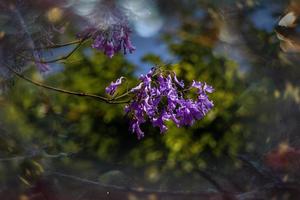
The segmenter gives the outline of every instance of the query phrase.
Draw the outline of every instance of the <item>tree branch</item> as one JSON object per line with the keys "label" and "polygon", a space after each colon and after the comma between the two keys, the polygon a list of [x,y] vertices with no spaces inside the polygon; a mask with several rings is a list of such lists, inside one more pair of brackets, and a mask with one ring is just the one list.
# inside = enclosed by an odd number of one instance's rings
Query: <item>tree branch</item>
{"label": "tree branch", "polygon": [[[30,59],[25,56],[21,54],[17,54],[20,56],[25,59],[29,61],[40,63],[46,64],[58,62],[59,61],[68,59],[74,52],[80,48],[82,44],[87,40],[83,39],[82,40],[74,41],[69,43],[63,44],[62,43],[60,47],[66,46],[73,44],[77,44],[67,55],[54,59],[50,60],[46,60],[46,61],[39,58],[40,59],[33,58],[35,59]],[[33,51],[37,51],[39,49],[43,49],[41,48],[35,48],[37,49],[33,49]],[[53,48],[59,48],[59,47],[55,47],[55,44]]]}
{"label": "tree branch", "polygon": [[6,66],[9,70],[15,74],[20,78],[26,81],[39,87],[41,87],[50,90],[66,94],[77,96],[86,97],[90,98],[110,104],[124,104],[129,102],[129,100],[125,101],[115,101],[102,96],[97,95],[93,94],[86,93],[80,92],[71,91],[64,89],[59,88],[50,86],[33,80],[23,75],[14,69],[8,66]]}
{"label": "tree branch", "polygon": [[70,42],[59,44],[55,44],[43,47],[38,47],[33,50],[36,50],[51,49],[59,48],[68,46],[76,44],[78,44],[83,40],[81,39],[77,40],[75,40]]}
{"label": "tree branch", "polygon": [[23,160],[32,158],[37,157],[41,157],[51,159],[59,158],[63,157],[67,157],[71,155],[71,152],[70,154],[68,153],[64,153],[64,152],[56,154],[57,155],[51,154],[49,154],[43,151],[37,153],[33,153],[28,155],[17,156],[4,158],[0,158],[0,162],[13,161],[21,161]]}
{"label": "tree branch", "polygon": [[82,39],[84,40],[80,40],[79,42],[74,48],[71,52],[66,55],[56,59],[46,61],[40,60],[37,61],[37,62],[46,64],[49,63],[53,63],[61,60],[65,60],[69,58],[73,53],[81,47],[81,45],[87,40]]}
{"label": "tree branch", "polygon": [[56,176],[62,177],[70,179],[74,181],[78,181],[84,183],[94,185],[96,185],[100,187],[108,189],[113,190],[128,192],[132,192],[138,194],[152,194],[169,195],[174,196],[181,195],[205,196],[208,198],[212,196],[218,194],[214,192],[208,193],[210,192],[198,192],[178,191],[170,191],[158,190],[154,190],[143,188],[134,188],[123,186],[121,186],[106,184],[96,181],[83,178],[58,172],[54,171],[49,173],[52,174]]}

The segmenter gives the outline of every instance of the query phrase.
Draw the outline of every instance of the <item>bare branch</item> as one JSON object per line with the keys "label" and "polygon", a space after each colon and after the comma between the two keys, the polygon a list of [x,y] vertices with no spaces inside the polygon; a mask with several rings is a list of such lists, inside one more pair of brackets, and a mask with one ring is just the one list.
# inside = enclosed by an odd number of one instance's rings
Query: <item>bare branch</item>
{"label": "bare branch", "polygon": [[203,170],[198,169],[197,171],[200,175],[202,177],[212,184],[220,193],[222,197],[222,199],[227,200],[235,200],[236,198],[227,191],[220,185],[222,184],[219,184],[217,180],[210,175],[210,174]]}
{"label": "bare branch", "polygon": [[82,39],[84,40],[80,40],[80,42],[75,46],[73,50],[66,55],[56,59],[45,61],[41,60],[37,60],[37,62],[46,64],[49,63],[54,63],[59,61],[68,59],[71,55],[77,51],[86,40]]}
{"label": "bare branch", "polygon": [[129,102],[129,100],[125,101],[117,101],[111,100],[105,97],[93,94],[86,93],[80,92],[69,91],[69,90],[59,88],[50,86],[33,80],[23,75],[17,71],[12,68],[8,66],[6,66],[6,67],[20,78],[37,86],[40,87],[54,91],[66,94],[78,96],[91,98],[100,101],[102,101],[109,104],[124,104]]}
{"label": "bare branch", "polygon": [[108,184],[104,184],[100,182],[83,178],[58,172],[50,172],[51,174],[62,177],[66,178],[85,183],[99,186],[103,188],[121,191],[130,192],[141,194],[151,194],[170,195],[174,196],[179,195],[190,195],[201,196],[205,196],[208,198],[217,194],[214,192],[210,193],[206,192],[196,192],[176,191],[170,191],[158,190],[154,190],[143,188],[133,188],[121,186],[112,185]]}
{"label": "bare branch", "polygon": [[43,151],[39,152],[38,152],[27,155],[17,156],[4,158],[0,158],[0,162],[11,161],[21,161],[27,159],[33,158],[39,156],[43,157],[44,158],[54,159],[56,158],[67,157],[71,155],[72,154],[64,153],[60,153],[53,155],[55,154],[49,154]]}
{"label": "bare branch", "polygon": [[75,40],[70,42],[59,44],[55,44],[43,47],[38,47],[33,50],[37,50],[52,49],[59,48],[68,46],[76,44],[78,44],[83,40],[81,39],[77,40]]}
{"label": "bare branch", "polygon": [[[28,60],[26,61],[30,61],[40,63],[46,64],[53,63],[64,60],[68,59],[69,57],[73,55],[73,53],[75,53],[81,46],[81,45],[87,40],[84,39],[80,40],[72,42],[73,44],[77,44],[67,55],[57,58],[50,60],[45,60],[47,61],[40,59],[33,58],[35,59],[28,58],[25,56],[21,54],[18,54],[18,56],[23,57],[21,58]],[[62,45],[67,46],[72,44],[65,43],[67,44],[62,44]],[[38,50],[39,49],[34,49],[34,51]],[[60,48],[58,47],[53,47],[56,48]],[[59,46],[61,47],[63,46]]]}

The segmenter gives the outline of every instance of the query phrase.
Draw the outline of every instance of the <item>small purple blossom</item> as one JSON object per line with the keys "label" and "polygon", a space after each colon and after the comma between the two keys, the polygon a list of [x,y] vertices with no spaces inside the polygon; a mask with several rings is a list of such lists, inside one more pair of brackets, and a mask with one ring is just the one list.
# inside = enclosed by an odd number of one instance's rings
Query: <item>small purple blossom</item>
{"label": "small purple blossom", "polygon": [[114,95],[118,87],[122,84],[122,80],[126,78],[122,77],[120,77],[120,78],[115,81],[116,82],[111,82],[111,83],[108,87],[107,86],[105,90],[107,94],[112,95],[110,96]]}
{"label": "small purple blossom", "polygon": [[[130,91],[130,92],[134,94],[134,99],[125,107],[125,111],[131,119],[130,130],[137,135],[138,139],[144,137],[144,133],[141,129],[140,126],[148,120],[151,122],[154,127],[159,127],[161,133],[166,132],[168,128],[165,123],[168,121],[172,121],[179,127],[186,126],[190,126],[194,124],[196,120],[202,119],[213,107],[213,102],[208,98],[207,93],[213,93],[213,88],[205,83],[194,81],[188,89],[184,89],[184,83],[182,80],[178,80],[175,73],[169,74],[165,74],[162,72],[156,74],[153,68],[148,74],[139,76],[141,83]],[[190,99],[185,97],[185,92],[191,92],[190,88],[196,88],[197,90],[196,94],[198,98]]]}
{"label": "small purple blossom", "polygon": [[176,83],[182,88],[184,88],[184,81],[182,80],[180,81],[178,80],[176,75],[174,75],[174,79],[175,83]]}
{"label": "small purple blossom", "polygon": [[214,90],[212,86],[208,85],[205,83],[203,89],[205,91],[209,93],[212,93]]}

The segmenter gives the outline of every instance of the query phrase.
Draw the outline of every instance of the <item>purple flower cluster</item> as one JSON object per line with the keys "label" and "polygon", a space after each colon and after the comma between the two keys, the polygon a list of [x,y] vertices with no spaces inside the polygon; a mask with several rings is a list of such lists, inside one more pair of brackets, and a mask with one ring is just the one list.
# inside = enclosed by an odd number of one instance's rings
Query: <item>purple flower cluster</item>
{"label": "purple flower cluster", "polygon": [[[131,91],[135,96],[128,106],[126,106],[125,111],[131,118],[130,130],[137,135],[139,139],[143,137],[144,133],[141,129],[141,124],[145,123],[148,119],[154,127],[159,127],[162,134],[167,131],[166,121],[173,121],[178,127],[187,126],[191,126],[195,121],[203,118],[213,107],[213,102],[208,98],[207,93],[213,93],[213,88],[205,83],[194,81],[191,86],[185,89],[184,86],[184,82],[178,80],[175,73],[166,74],[162,72],[156,73],[153,68],[147,75],[142,75],[140,78],[141,83],[136,87],[131,90]],[[194,99],[185,97],[187,92],[191,92],[193,88],[195,88],[197,98]]]}
{"label": "purple flower cluster", "polygon": [[85,30],[85,31],[78,35],[79,38],[84,38],[91,37],[93,40],[92,48],[94,48],[101,51],[110,58],[111,58],[117,53],[122,50],[123,50],[124,54],[128,53],[126,52],[132,53],[135,49],[130,39],[130,35],[131,31],[127,25],[115,25],[106,30],[98,30],[93,28],[89,28]]}

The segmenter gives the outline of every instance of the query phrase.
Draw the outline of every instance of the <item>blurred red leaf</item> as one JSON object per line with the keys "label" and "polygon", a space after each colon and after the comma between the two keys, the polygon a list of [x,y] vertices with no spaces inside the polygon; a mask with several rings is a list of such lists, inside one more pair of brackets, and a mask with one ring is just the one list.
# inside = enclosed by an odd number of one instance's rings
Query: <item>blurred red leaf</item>
{"label": "blurred red leaf", "polygon": [[300,169],[300,149],[298,149],[291,147],[286,143],[282,143],[275,149],[268,152],[265,156],[265,164],[272,169],[276,171],[289,172],[295,172],[295,171]]}

